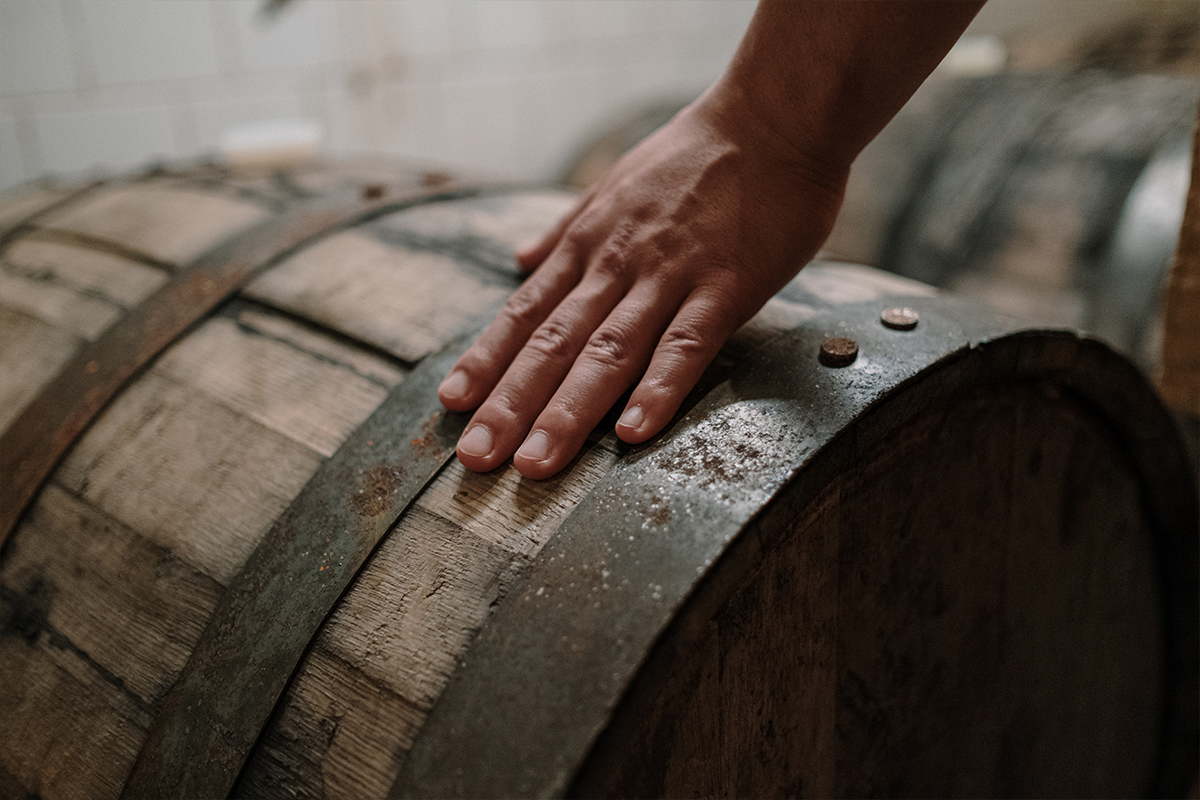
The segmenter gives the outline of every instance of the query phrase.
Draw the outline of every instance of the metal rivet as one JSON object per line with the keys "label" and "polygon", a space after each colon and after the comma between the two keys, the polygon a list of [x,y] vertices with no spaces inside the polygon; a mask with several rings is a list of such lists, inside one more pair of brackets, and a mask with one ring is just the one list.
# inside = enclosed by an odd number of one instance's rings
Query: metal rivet
{"label": "metal rivet", "polygon": [[850,365],[856,360],[858,352],[857,343],[851,339],[842,337],[826,338],[820,347],[819,359],[822,364],[832,367],[842,367]]}
{"label": "metal rivet", "polygon": [[383,184],[375,183],[367,184],[362,187],[362,200],[374,200],[382,198],[385,193],[386,188]]}
{"label": "metal rivet", "polygon": [[883,325],[892,329],[905,331],[914,329],[917,325],[919,320],[919,314],[911,308],[893,308],[884,310],[881,314],[880,319]]}

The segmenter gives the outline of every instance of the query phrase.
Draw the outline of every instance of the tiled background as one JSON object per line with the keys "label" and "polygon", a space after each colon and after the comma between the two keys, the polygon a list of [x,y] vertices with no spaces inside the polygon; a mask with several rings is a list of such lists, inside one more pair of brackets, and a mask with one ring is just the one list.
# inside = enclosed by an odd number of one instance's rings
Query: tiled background
{"label": "tiled background", "polygon": [[[271,16],[265,0],[0,0],[0,189],[43,175],[125,170],[158,159],[187,159],[217,153],[227,132],[244,124],[281,119],[309,120],[320,126],[322,150],[331,153],[379,153],[483,175],[538,179],[553,177],[578,145],[607,122],[644,102],[695,95],[717,76],[729,58],[752,13],[752,0],[405,0],[290,0]],[[1128,7],[1112,0],[994,0],[975,29],[1004,32],[1048,17],[1094,21]]]}

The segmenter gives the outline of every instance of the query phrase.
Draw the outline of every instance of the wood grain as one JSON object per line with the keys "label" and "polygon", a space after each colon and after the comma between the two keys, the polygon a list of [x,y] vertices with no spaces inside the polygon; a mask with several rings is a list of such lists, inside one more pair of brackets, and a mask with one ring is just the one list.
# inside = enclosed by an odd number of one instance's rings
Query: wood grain
{"label": "wood grain", "polygon": [[451,203],[432,204],[406,210],[381,218],[377,224],[382,229],[399,231],[432,242],[485,245],[503,254],[503,263],[510,269],[516,269],[511,254],[515,248],[538,241],[559,218],[571,211],[578,201],[577,196],[569,191],[527,190],[516,194],[487,196]]}
{"label": "wood grain", "polygon": [[[520,567],[536,554],[567,513],[615,463],[615,453],[594,443],[565,472],[546,482],[522,480],[511,465],[487,474],[469,473],[453,460],[407,511],[327,621],[233,793],[243,797],[271,796],[281,789],[299,796],[314,796],[320,786],[329,799],[384,795],[399,773],[405,753],[476,632],[519,574]],[[374,732],[371,748],[311,753],[313,737],[296,735],[296,731],[330,730],[346,724]],[[368,692],[339,693],[339,685],[369,686]],[[314,705],[311,697],[340,697],[339,704]],[[335,671],[319,666],[331,659],[339,666]],[[380,691],[387,691],[387,703],[373,700]]]}
{"label": "wood grain", "polygon": [[167,281],[168,275],[160,269],[77,243],[59,240],[47,232],[36,232],[17,239],[6,248],[3,255],[4,261],[13,272],[63,286],[84,295],[108,301],[124,308],[132,308],[145,299]]}
{"label": "wood grain", "polygon": [[121,676],[121,687],[147,708],[160,701],[188,656],[221,593],[221,587],[167,550],[157,546],[53,484],[45,490],[29,516],[30,533],[21,538],[6,558],[0,576],[5,591],[23,596],[38,590],[45,593],[49,601],[44,624],[87,655],[90,663],[108,675]]}
{"label": "wood grain", "polygon": [[706,620],[677,620],[676,629],[706,633],[659,646],[672,666],[651,662],[657,684],[635,687],[613,726],[624,735],[599,745],[574,789],[585,796],[759,796],[1130,795],[1145,792],[1154,771],[1163,662],[1152,532],[1141,517],[1138,480],[1099,420],[1082,404],[1041,387],[1017,385],[969,393],[943,407],[921,409],[871,449],[847,461],[816,496],[798,506],[785,497],[766,510],[753,532],[762,543],[757,564]]}
{"label": "wood grain", "polygon": [[326,457],[331,456],[350,432],[378,406],[386,395],[388,386],[355,373],[328,355],[319,358],[283,340],[263,335],[250,325],[227,318],[215,318],[162,356],[153,371],[199,392],[231,410]]}
{"label": "wood grain", "polygon": [[53,327],[62,329],[74,336],[89,341],[93,341],[121,316],[122,308],[111,301],[83,294],[45,279],[40,276],[16,271],[0,260],[0,297],[5,306],[42,320]]}
{"label": "wood grain", "polygon": [[130,185],[102,189],[61,209],[50,212],[38,220],[38,227],[94,237],[117,244],[165,263],[183,265],[224,240],[265,218],[269,212],[255,204],[220,195],[174,188],[161,181],[151,180]]}
{"label": "wood grain", "polygon": [[333,235],[283,262],[249,284],[245,294],[377,346],[410,363],[421,359],[470,329],[479,316],[507,296],[508,291],[498,286],[483,285],[448,256],[388,245],[363,232],[349,231]]}
{"label": "wood grain", "polygon": [[0,304],[0,431],[4,430],[44,385],[54,378],[75,352],[79,339],[70,333],[20,311],[16,311]]}

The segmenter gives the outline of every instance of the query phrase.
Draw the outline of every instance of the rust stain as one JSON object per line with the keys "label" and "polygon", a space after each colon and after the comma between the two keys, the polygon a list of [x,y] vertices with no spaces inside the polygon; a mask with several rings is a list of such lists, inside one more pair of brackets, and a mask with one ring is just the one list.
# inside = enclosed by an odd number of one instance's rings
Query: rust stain
{"label": "rust stain", "polygon": [[392,500],[404,478],[404,471],[400,467],[381,464],[363,473],[363,486],[349,498],[349,504],[354,513],[364,517],[377,516],[390,508]]}
{"label": "rust stain", "polygon": [[435,455],[444,452],[435,431],[435,426],[441,415],[441,411],[435,411],[423,424],[421,430],[422,434],[420,437],[412,439],[410,443],[413,448],[421,453],[428,451],[432,448]]}

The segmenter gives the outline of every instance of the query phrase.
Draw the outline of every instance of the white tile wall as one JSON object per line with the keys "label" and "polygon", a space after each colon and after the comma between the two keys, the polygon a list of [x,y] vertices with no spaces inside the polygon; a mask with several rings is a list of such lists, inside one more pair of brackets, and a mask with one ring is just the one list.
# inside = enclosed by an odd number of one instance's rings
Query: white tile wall
{"label": "white tile wall", "polygon": [[337,8],[329,3],[311,4],[309,8],[283,9],[278,13],[267,16],[261,3],[237,2],[224,4],[232,13],[236,29],[241,68],[248,71],[299,69],[332,64],[340,60]]}
{"label": "white tile wall", "polygon": [[90,109],[61,113],[40,113],[33,115],[42,159],[41,167],[52,172],[85,173],[107,170],[129,170],[151,161],[177,157],[183,154],[176,152],[171,110],[167,107],[155,107],[112,109]]}
{"label": "white tile wall", "polygon": [[452,4],[441,0],[407,0],[400,3],[390,3],[387,7],[391,27],[390,31],[395,41],[397,50],[411,57],[428,57],[452,53],[463,48],[463,37],[460,30],[452,26]]}
{"label": "white tile wall", "polygon": [[16,121],[14,117],[0,114],[0,176],[12,176],[11,183],[21,182],[33,177],[25,168],[18,141],[17,134]]}
{"label": "white tile wall", "polygon": [[285,118],[309,118],[322,126],[325,150],[332,153],[371,152],[483,175],[538,180],[552,177],[582,139],[609,120],[652,98],[696,94],[727,60],[753,8],[752,0],[665,2],[658,0],[405,0],[292,0],[274,15],[265,14],[262,0],[0,0],[0,189],[45,173],[127,169],[160,158],[195,158],[213,153],[231,127]]}
{"label": "white tile wall", "polygon": [[694,97],[723,70],[753,12],[754,0],[289,0],[276,15],[264,15],[265,0],[0,0],[0,189],[42,174],[96,169],[123,170],[160,157],[193,158],[212,152],[230,127],[285,118],[307,118],[321,125],[327,152],[383,154],[448,168],[532,180],[552,178],[585,137],[646,103]]}
{"label": "white tile wall", "polygon": [[218,61],[212,11],[209,0],[172,0],[168,2],[145,2],[141,0],[94,0],[84,3],[86,34],[94,60],[98,83],[105,85],[196,78],[218,74]]}
{"label": "white tile wall", "polygon": [[0,94],[8,95],[32,92],[51,92],[74,89],[74,77],[65,21],[58,3],[41,0],[10,0],[0,3]]}
{"label": "white tile wall", "polygon": [[212,100],[199,100],[187,106],[188,122],[194,126],[195,138],[191,149],[207,155],[218,153],[224,135],[231,129],[254,123],[277,119],[295,119],[304,117],[299,91],[288,94],[258,95],[240,97],[234,96]]}

